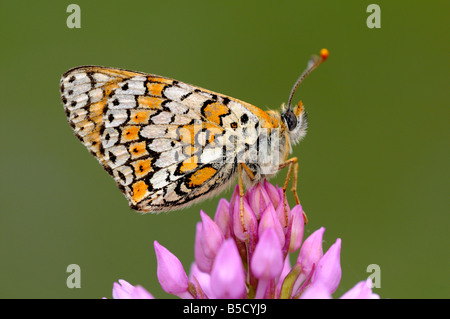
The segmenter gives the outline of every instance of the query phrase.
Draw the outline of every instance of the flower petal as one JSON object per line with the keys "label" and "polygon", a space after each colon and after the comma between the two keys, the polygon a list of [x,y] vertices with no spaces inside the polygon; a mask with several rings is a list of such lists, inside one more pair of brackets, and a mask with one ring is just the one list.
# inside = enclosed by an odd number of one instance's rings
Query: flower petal
{"label": "flower petal", "polygon": [[196,264],[201,271],[209,273],[210,272],[212,267],[213,259],[207,257],[203,248],[202,241],[203,243],[203,238],[202,223],[198,222],[196,226],[196,231],[194,248],[194,252],[195,260]]}
{"label": "flower petal", "polygon": [[207,258],[214,259],[215,256],[224,239],[224,236],[219,226],[201,209],[200,214],[202,221],[202,235],[200,238],[201,243],[204,253]]}
{"label": "flower petal", "polygon": [[211,273],[211,290],[216,298],[231,298],[229,299],[242,298],[244,295],[246,290],[245,281],[245,276],[244,267],[236,245],[233,239],[226,239],[223,243],[216,256]]}
{"label": "flower petal", "polygon": [[287,227],[290,221],[291,213],[290,207],[286,197],[285,197],[283,192],[281,188],[279,188],[280,200],[280,202],[277,207],[276,210],[278,217],[283,228]]}
{"label": "flower petal", "polygon": [[336,241],[323,256],[320,260],[317,266],[311,279],[311,285],[320,284],[328,289],[330,294],[334,293],[339,285],[342,273],[340,263],[341,239],[338,238]]}
{"label": "flower petal", "polygon": [[283,282],[286,277],[290,272],[292,267],[291,266],[289,253],[285,258],[282,271],[278,279],[276,288],[277,290],[277,297],[279,297],[280,292]]}
{"label": "flower petal", "polygon": [[283,198],[282,197],[282,195],[280,198],[280,194],[279,190],[281,190],[281,195],[282,193],[282,189],[277,186],[273,185],[266,180],[264,180],[264,187],[272,202],[272,203],[276,209]]}
{"label": "flower petal", "polygon": [[261,184],[262,183],[258,183],[248,191],[247,194],[248,201],[253,211],[258,219],[259,219],[261,215],[265,210],[269,203],[272,203],[270,196],[267,193],[265,189]]}
{"label": "flower petal", "polygon": [[218,205],[216,211],[214,218],[214,222],[219,226],[226,238],[230,237],[231,227],[231,218],[230,205],[228,201],[226,199],[222,198],[220,200]]}
{"label": "flower petal", "polygon": [[200,288],[196,287],[196,289],[201,289],[201,291],[205,294],[207,298],[214,298],[214,296],[211,290],[210,285],[210,279],[211,277],[209,273],[203,272],[199,269],[196,263],[192,263],[191,266],[189,278],[189,281],[194,284],[195,287],[197,284],[201,287]]}
{"label": "flower petal", "polygon": [[269,228],[273,228],[275,231],[277,235],[280,242],[281,246],[284,246],[285,242],[285,235],[283,229],[273,205],[270,201],[268,205],[262,214],[261,218],[259,222],[258,231],[259,237],[263,233],[265,229]]}
{"label": "flower petal", "polygon": [[317,230],[313,233],[306,239],[301,247],[300,252],[297,259],[297,263],[302,264],[302,271],[307,277],[314,266],[318,263],[320,259],[323,255],[322,244],[323,236],[325,228],[321,227],[321,228]]}
{"label": "flower petal", "polygon": [[288,252],[291,253],[299,249],[301,245],[303,239],[304,225],[303,211],[301,205],[296,205],[291,211],[291,218],[287,236],[285,237],[289,238],[289,243]]}
{"label": "flower petal", "polygon": [[256,240],[256,235],[258,223],[257,219],[249,204],[248,203],[246,198],[243,198],[243,214],[241,217],[240,204],[240,198],[238,195],[232,204],[234,205],[232,214],[233,232],[236,238],[243,242],[247,242],[250,240]]}
{"label": "flower petal", "polygon": [[266,280],[274,279],[280,276],[284,263],[280,242],[275,230],[272,228],[267,228],[260,237],[252,257],[250,266],[252,272],[256,278]]}
{"label": "flower petal", "polygon": [[164,291],[171,294],[177,295],[186,294],[188,287],[188,278],[185,272],[181,263],[177,257],[164,247],[160,245],[156,240],[154,246],[157,259],[157,276],[160,283]]}
{"label": "flower petal", "polygon": [[362,281],[358,283],[351,289],[339,298],[342,299],[380,299],[380,295],[373,293],[371,288],[372,282],[370,278],[365,281]]}
{"label": "flower petal", "polygon": [[134,288],[134,286],[133,286],[126,281],[122,279],[119,279],[118,282],[119,283],[115,282],[113,284],[113,289],[112,293],[113,299],[130,299],[130,293]]}
{"label": "flower petal", "polygon": [[126,280],[119,279],[118,282],[113,284],[113,299],[155,299],[146,289],[139,285],[135,286],[131,285]]}
{"label": "flower petal", "polygon": [[146,289],[139,285],[138,284],[130,294],[131,299],[154,299],[153,295],[146,290]]}

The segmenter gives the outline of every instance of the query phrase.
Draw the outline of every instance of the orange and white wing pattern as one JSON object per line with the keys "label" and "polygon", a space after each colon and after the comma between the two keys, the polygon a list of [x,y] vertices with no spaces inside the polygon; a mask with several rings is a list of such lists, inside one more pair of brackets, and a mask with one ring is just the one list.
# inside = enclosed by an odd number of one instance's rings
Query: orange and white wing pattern
{"label": "orange and white wing pattern", "polygon": [[[78,138],[99,161],[116,182],[129,201],[130,207],[138,211],[151,212],[174,210],[204,199],[226,187],[237,173],[237,159],[239,152],[245,152],[247,146],[257,143],[259,128],[277,125],[265,112],[245,102],[178,81],[155,75],[97,66],[82,66],[70,70],[63,75],[60,84],[61,96],[68,120]],[[236,146],[236,134],[245,133],[245,143]]]}

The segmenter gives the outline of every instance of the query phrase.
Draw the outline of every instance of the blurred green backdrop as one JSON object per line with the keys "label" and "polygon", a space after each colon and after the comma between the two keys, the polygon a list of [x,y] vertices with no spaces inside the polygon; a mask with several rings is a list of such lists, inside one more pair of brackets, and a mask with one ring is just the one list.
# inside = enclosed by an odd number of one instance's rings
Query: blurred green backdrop
{"label": "blurred green backdrop", "polygon": [[[66,121],[58,90],[60,75],[70,68],[91,63],[163,75],[236,97],[265,109],[277,108],[286,101],[291,88],[310,56],[326,46],[330,51],[329,60],[309,77],[298,91],[294,100],[302,99],[309,113],[310,125],[308,136],[294,151],[300,159],[300,198],[309,218],[305,237],[321,226],[326,227],[324,251],[338,238],[342,238],[342,282],[335,295],[339,296],[370,274],[365,271],[370,263],[381,267],[381,288],[374,290],[384,298],[450,298],[449,253],[449,80],[448,1],[433,1],[421,6],[419,1],[204,1],[149,1],[75,1],[81,8],[81,29],[68,29],[66,8],[73,1],[2,1],[0,5],[1,120],[0,237],[0,298],[93,298],[110,297],[113,282],[121,278],[144,286],[158,298],[170,297],[161,289],[156,277],[156,261],[153,246],[154,239],[176,254],[188,270],[193,258],[194,232],[201,208],[213,217],[219,197],[181,211],[157,215],[141,215],[132,211],[113,181],[75,137]],[[381,29],[368,29],[366,6],[374,2],[381,6]],[[81,266],[81,289],[68,289],[66,267],[73,263]],[[273,182],[282,183],[284,171]],[[230,198],[231,190],[220,195]]]}

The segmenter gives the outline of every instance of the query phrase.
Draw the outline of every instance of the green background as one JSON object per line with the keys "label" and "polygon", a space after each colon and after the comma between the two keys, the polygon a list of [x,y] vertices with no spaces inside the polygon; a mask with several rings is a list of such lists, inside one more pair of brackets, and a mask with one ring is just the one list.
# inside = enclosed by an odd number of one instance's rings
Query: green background
{"label": "green background", "polygon": [[[293,152],[300,160],[299,186],[300,198],[310,221],[306,226],[305,237],[321,226],[325,226],[324,251],[338,238],[342,238],[342,281],[335,295],[339,296],[370,274],[365,271],[369,264],[379,264],[381,271],[381,288],[374,291],[384,298],[450,298],[449,253],[449,80],[448,1],[431,1],[422,6],[416,1],[311,1],[75,1],[81,8],[81,29],[69,29],[66,25],[68,1],[2,1],[0,6],[1,64],[0,90],[1,104],[0,208],[0,298],[111,298],[112,283],[122,278],[145,287],[157,298],[171,297],[162,290],[156,278],[156,262],[153,245],[155,239],[179,257],[187,270],[193,260],[194,232],[201,208],[213,217],[219,197],[180,211],[155,215],[142,215],[131,211],[114,182],[76,138],[66,120],[59,94],[59,80],[62,73],[75,66],[92,64],[123,68],[162,75],[236,97],[265,109],[279,109],[310,56],[326,46],[330,51],[329,60],[311,75],[298,90],[294,100],[302,99],[309,113],[310,127],[307,137]],[[369,29],[366,25],[368,4],[376,2],[381,8],[381,29]],[[68,289],[66,267],[73,263],[81,266],[81,289]],[[272,181],[281,184],[284,172]],[[229,199],[231,190],[219,195]]]}

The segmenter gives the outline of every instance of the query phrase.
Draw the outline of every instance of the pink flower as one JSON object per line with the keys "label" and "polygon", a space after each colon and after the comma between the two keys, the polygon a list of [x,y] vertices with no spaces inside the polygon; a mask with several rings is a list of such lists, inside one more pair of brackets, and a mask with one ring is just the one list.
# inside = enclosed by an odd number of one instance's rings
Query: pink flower
{"label": "pink flower", "polygon": [[246,288],[245,283],[245,270],[235,242],[231,239],[227,239],[223,243],[218,252],[210,275],[210,289],[216,298],[227,299],[243,298]]}
{"label": "pink flower", "polygon": [[275,283],[275,281],[281,274],[284,264],[283,254],[281,248],[282,246],[274,229],[275,228],[268,228],[263,231],[257,244],[251,260],[251,271],[254,276],[259,279],[256,289],[255,298],[260,299],[264,298],[267,294],[271,294],[268,290],[270,285]]}
{"label": "pink flower", "polygon": [[353,288],[348,291],[342,296],[341,295],[340,299],[380,299],[379,295],[373,293],[371,288],[372,282],[370,279],[365,280],[367,281],[362,281],[356,284]]}
{"label": "pink flower", "polygon": [[221,245],[224,240],[224,235],[222,231],[218,225],[205,213],[204,213],[202,209],[200,213],[202,221],[202,232],[200,237],[201,247],[198,249],[203,249],[205,256],[209,259],[214,260],[215,257]]}
{"label": "pink flower", "polygon": [[[325,228],[319,228],[303,241],[304,227],[304,212],[300,205],[290,208],[282,189],[265,181],[249,189],[244,196],[242,212],[238,185],[235,189],[230,201],[221,198],[213,220],[204,212],[200,211],[201,221],[196,225],[195,247],[195,259],[188,277],[177,257],[156,241],[154,245],[157,259],[157,275],[162,288],[168,293],[184,298],[204,299],[209,298],[275,298],[290,299],[331,298],[338,286],[341,278],[340,256],[341,240],[339,239],[323,254],[322,243]],[[151,294],[139,286],[133,286],[123,280],[114,284],[113,298],[152,298]],[[372,293],[369,280],[358,283],[340,298],[345,299],[354,298],[367,299],[380,298],[377,294]],[[292,267],[289,261],[289,256],[300,249],[296,263]]]}
{"label": "pink flower", "polygon": [[188,291],[189,281],[188,283],[188,278],[179,259],[168,250],[155,241],[154,246],[157,258],[158,267],[157,268],[157,276],[160,283],[163,289],[168,293],[176,295],[183,298],[190,298],[190,294]]}
{"label": "pink flower", "polygon": [[304,213],[302,209],[301,205],[297,205],[291,210],[291,214],[290,223],[287,232],[286,236],[289,240],[285,243],[288,243],[288,252],[291,253],[298,250],[302,244],[304,228]]}
{"label": "pink flower", "polygon": [[130,284],[125,280],[119,279],[118,282],[113,284],[113,291],[112,293],[113,299],[155,299],[146,289],[141,286],[134,286]]}
{"label": "pink flower", "polygon": [[331,294],[335,292],[339,284],[341,277],[340,256],[341,244],[341,240],[337,239],[335,244],[333,244],[325,254],[319,261],[313,275],[311,279],[311,286],[316,285],[320,285],[324,287]]}

